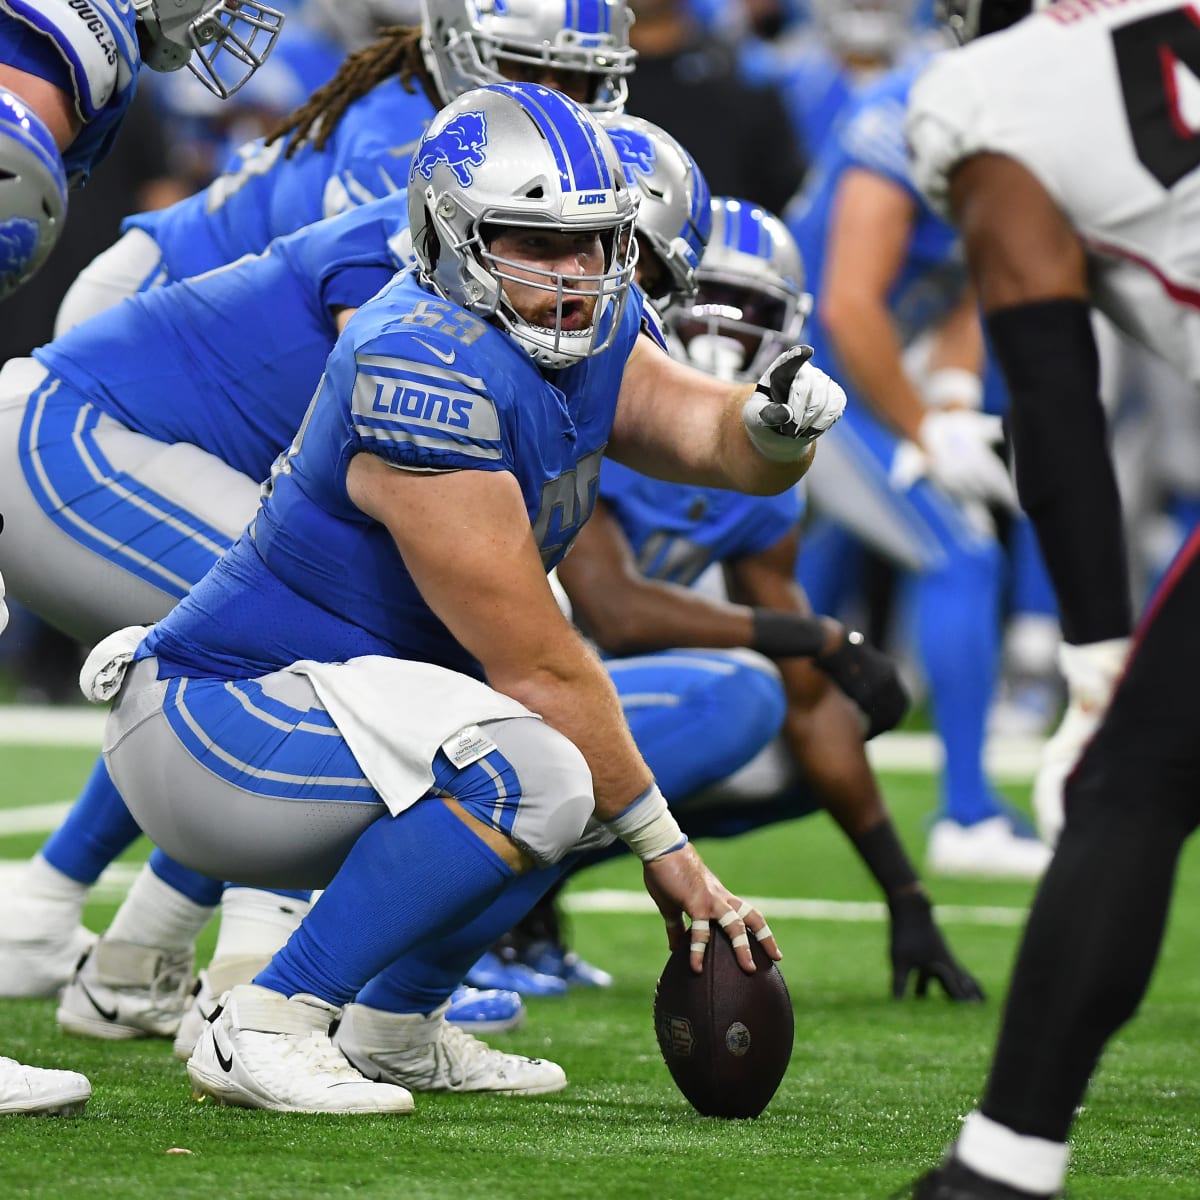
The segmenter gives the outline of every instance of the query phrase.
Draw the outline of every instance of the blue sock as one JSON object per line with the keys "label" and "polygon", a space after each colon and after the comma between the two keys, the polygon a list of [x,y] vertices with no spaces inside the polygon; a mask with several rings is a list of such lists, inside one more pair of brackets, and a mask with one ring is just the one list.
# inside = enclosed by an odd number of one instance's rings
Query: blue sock
{"label": "blue sock", "polygon": [[141,833],[110,777],[102,757],[96,763],[86,784],[64,821],[43,846],[41,854],[53,867],[79,883],[93,884],[99,876]]}
{"label": "blue sock", "polygon": [[446,936],[426,941],[392,963],[372,979],[358,994],[356,1001],[374,1008],[396,1013],[429,1013],[449,996],[480,956],[521,919],[553,884],[570,870],[571,859],[564,862],[517,876],[475,920]]}
{"label": "blue sock", "polygon": [[396,817],[382,816],[363,832],[325,892],[298,929],[254,982],[288,996],[306,992],[338,1006],[349,1002],[384,968],[426,940],[449,937],[471,922],[499,896],[515,875],[511,868],[438,799],[426,798]]}
{"label": "blue sock", "polygon": [[996,685],[1000,643],[1000,550],[995,543],[981,540],[971,545],[948,541],[946,563],[915,578],[918,647],[930,690],[935,725],[945,748],[946,761],[941,783],[944,815],[967,826],[1004,811],[984,775],[983,756],[987,716]]}
{"label": "blue sock", "polygon": [[218,904],[224,887],[223,883],[200,874],[185,867],[157,848],[150,855],[149,865],[154,874],[165,883],[198,905],[211,908]]}

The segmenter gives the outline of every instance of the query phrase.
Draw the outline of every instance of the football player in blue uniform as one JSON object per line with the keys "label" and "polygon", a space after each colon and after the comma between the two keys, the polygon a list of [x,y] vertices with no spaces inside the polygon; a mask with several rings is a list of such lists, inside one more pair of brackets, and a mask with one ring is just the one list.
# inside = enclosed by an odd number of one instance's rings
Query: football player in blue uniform
{"label": "football player in blue uniform", "polygon": [[[105,743],[108,767],[148,835],[194,868],[264,886],[326,886],[321,898],[256,982],[230,990],[188,1063],[198,1093],[253,1107],[326,1111],[406,1111],[409,1086],[435,1086],[455,1065],[443,1010],[455,950],[464,968],[546,888],[587,837],[623,839],[640,857],[673,945],[688,941],[697,970],[709,936],[730,936],[743,969],[752,969],[748,937],[779,953],[761,915],[718,883],[686,841],[632,741],[607,675],[559,610],[546,579],[590,513],[602,456],[700,482],[771,494],[791,486],[810,463],[815,439],[841,415],[842,392],[798,347],[776,361],[756,387],[734,387],[674,363],[640,333],[641,295],[632,289],[635,201],[612,143],[585,110],[545,87],[502,84],[463,95],[436,117],[415,153],[407,198],[419,273],[402,275],[348,322],[293,446],[279,459],[252,526],[184,600],[151,630],[120,631],[95,650],[86,678],[95,696],[117,693]],[[536,1091],[564,1086],[562,1072],[546,1063]],[[436,944],[438,969],[420,959]]]}
{"label": "football player in blue uniform", "polygon": [[[211,90],[226,98],[260,65],[272,48],[282,23],[282,14],[266,5],[220,0],[192,0],[172,5],[152,1],[139,5],[99,0],[84,4],[53,0],[5,0],[0,6],[0,299],[10,294],[34,274],[54,248],[66,217],[68,188],[84,183],[92,168],[106,155],[132,100],[140,66],[169,71],[188,66]],[[40,1070],[0,1057],[0,1112],[79,1111],[90,1097],[90,1083],[78,1073]],[[8,622],[0,577],[0,632]]]}
{"label": "football player in blue uniform", "polygon": [[[1048,862],[1049,848],[1016,824],[984,775],[983,752],[987,716],[995,690],[999,653],[1002,555],[986,504],[1016,507],[1013,485],[993,444],[1001,439],[999,419],[980,412],[982,340],[957,235],[924,201],[909,178],[904,139],[905,105],[917,65],[890,73],[860,98],[823,154],[808,188],[789,219],[816,295],[816,309],[806,337],[847,375],[861,399],[837,431],[808,485],[814,507],[910,573],[914,593],[917,651],[931,694],[934,724],[945,748],[941,811],[929,834],[928,869],[944,873],[1037,877]],[[813,537],[801,555],[800,576],[817,611],[838,611],[832,590],[843,547]],[[904,350],[935,330],[937,338],[924,395],[905,369]]]}
{"label": "football player in blue uniform", "polygon": [[552,84],[599,111],[620,107],[635,55],[628,45],[629,14],[624,0],[534,0],[482,9],[471,0],[423,0],[421,26],[387,28],[372,44],[350,55],[334,78],[267,137],[246,144],[209,188],[168,208],[128,218],[123,237],[84,270],[65,298],[55,327],[58,333],[138,290],[198,274],[263,249],[269,241],[319,219],[405,188],[410,155],[436,110],[465,90],[507,78]]}

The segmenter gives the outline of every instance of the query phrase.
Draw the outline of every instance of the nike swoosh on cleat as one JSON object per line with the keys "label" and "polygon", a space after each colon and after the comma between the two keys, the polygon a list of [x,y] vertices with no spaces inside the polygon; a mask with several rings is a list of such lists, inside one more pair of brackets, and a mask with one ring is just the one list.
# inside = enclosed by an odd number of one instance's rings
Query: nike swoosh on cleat
{"label": "nike swoosh on cleat", "polygon": [[99,1015],[109,1022],[116,1022],[118,1018],[119,1012],[118,1008],[114,1007],[110,1010],[103,1007],[95,998],[82,980],[79,980],[79,986],[85,996]]}
{"label": "nike swoosh on cleat", "polygon": [[414,339],[447,366],[455,363],[456,355],[455,349],[447,352],[441,350],[420,339]]}
{"label": "nike swoosh on cleat", "polygon": [[229,1053],[228,1057],[222,1053],[221,1046],[214,1029],[213,1038],[214,1049],[217,1060],[223,1071],[229,1074],[232,1070],[233,1060],[232,1052]]}

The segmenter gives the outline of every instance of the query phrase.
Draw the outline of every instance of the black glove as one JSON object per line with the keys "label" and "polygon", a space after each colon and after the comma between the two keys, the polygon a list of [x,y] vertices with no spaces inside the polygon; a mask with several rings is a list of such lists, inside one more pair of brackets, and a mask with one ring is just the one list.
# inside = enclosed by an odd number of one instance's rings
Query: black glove
{"label": "black glove", "polygon": [[906,995],[910,978],[916,973],[915,995],[923,999],[927,994],[930,981],[937,980],[950,1000],[964,1002],[982,1002],[985,998],[981,985],[955,959],[933,919],[931,904],[924,894],[917,892],[889,899],[888,905],[891,916],[890,952],[892,967],[892,997],[900,1000]]}
{"label": "black glove", "polygon": [[893,728],[902,720],[910,705],[910,697],[890,657],[866,643],[861,633],[847,631],[841,643],[835,650],[815,656],[813,660],[859,708],[867,719],[866,740]]}

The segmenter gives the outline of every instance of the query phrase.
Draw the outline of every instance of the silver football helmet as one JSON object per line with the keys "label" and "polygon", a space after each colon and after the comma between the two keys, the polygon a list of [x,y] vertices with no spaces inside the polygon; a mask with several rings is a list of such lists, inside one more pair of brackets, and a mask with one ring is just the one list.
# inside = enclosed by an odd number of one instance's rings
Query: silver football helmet
{"label": "silver football helmet", "polygon": [[813,300],[805,290],[805,273],[797,245],[783,222],[757,204],[728,197],[715,197],[712,202],[712,233],[696,274],[698,289],[693,304],[668,311],[664,320],[669,330],[682,344],[691,363],[706,372],[737,381],[756,381],[780,353],[798,343]]}
{"label": "silver football helmet", "polygon": [[1048,8],[1055,0],[938,0],[935,4],[935,18],[949,29],[957,42],[963,44],[976,37],[1004,29],[1031,14]]}
{"label": "silver football helmet", "polygon": [[[535,84],[503,84],[470,91],[451,103],[434,118],[412,157],[408,188],[408,210],[414,250],[423,278],[444,298],[496,322],[544,368],[565,368],[606,348],[614,341],[633,277],[638,253],[634,230],[639,194],[630,187],[613,143],[587,111],[557,91]],[[497,227],[600,234],[606,255],[601,273],[571,276],[497,256],[490,247]],[[506,284],[535,288],[554,297],[553,325],[535,325],[520,315],[506,295]],[[596,297],[591,324],[583,329],[563,329],[564,301]]]}
{"label": "silver football helmet", "polygon": [[839,54],[873,60],[891,60],[911,35],[916,0],[811,0],[812,13],[823,36]]}
{"label": "silver football helmet", "polygon": [[228,99],[262,65],[275,45],[284,21],[283,11],[256,0],[131,0],[138,19],[139,40],[143,63],[152,70],[168,72],[188,67],[206,88],[222,99]]}
{"label": "silver football helmet", "polygon": [[646,120],[626,114],[606,114],[599,119],[615,145],[629,182],[641,192],[635,233],[642,244],[639,262],[639,279],[643,289],[661,314],[673,305],[690,301],[696,292],[695,275],[712,227],[711,197],[707,182],[695,161],[683,146],[662,128]]}
{"label": "silver football helmet", "polygon": [[32,276],[50,254],[61,233],[66,218],[68,187],[63,163],[52,134],[36,114],[13,94],[0,90],[0,298],[8,296]]}
{"label": "silver football helmet", "polygon": [[422,53],[442,97],[448,101],[470,89],[515,78],[537,80],[547,70],[578,76],[584,106],[594,111],[620,111],[627,97],[626,78],[633,70],[636,53],[629,45],[628,33],[632,18],[623,0],[422,0]]}

